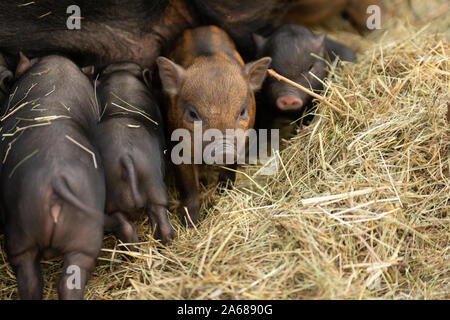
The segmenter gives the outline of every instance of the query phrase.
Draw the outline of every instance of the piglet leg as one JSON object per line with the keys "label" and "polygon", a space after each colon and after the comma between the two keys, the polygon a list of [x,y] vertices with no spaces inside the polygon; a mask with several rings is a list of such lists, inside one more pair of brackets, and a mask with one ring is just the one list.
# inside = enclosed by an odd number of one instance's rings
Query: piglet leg
{"label": "piglet leg", "polygon": [[160,239],[163,244],[168,244],[174,236],[174,230],[169,220],[167,213],[167,209],[165,206],[153,204],[150,204],[147,209],[147,213],[150,219],[151,225],[154,230],[154,235],[156,239]]}
{"label": "piglet leg", "polygon": [[59,299],[68,300],[82,300],[84,295],[84,290],[89,277],[95,266],[95,262],[96,258],[79,251],[74,251],[66,254],[64,257],[64,261],[63,272],[58,284],[58,289]]}
{"label": "piglet leg", "polygon": [[[182,215],[185,219],[186,226],[189,227],[198,223],[199,218],[200,204],[199,188],[198,175],[195,165],[186,165],[175,165],[176,180],[177,186],[180,194],[181,206],[179,209]],[[188,218],[187,213],[189,216]]]}
{"label": "piglet leg", "polygon": [[104,229],[106,232],[110,232],[116,235],[116,237],[124,243],[136,243],[139,241],[137,235],[136,230],[134,226],[125,216],[125,215],[119,212],[115,212],[110,215],[105,215],[104,225]]}
{"label": "piglet leg", "polygon": [[10,262],[16,275],[18,286],[19,295],[22,300],[38,300],[42,299],[42,293],[43,283],[42,276],[40,271],[39,254],[37,249],[35,250],[30,250],[25,252],[20,255],[14,257],[10,257]]}
{"label": "piglet leg", "polygon": [[231,189],[233,183],[235,182],[236,178],[236,171],[231,171],[237,169],[237,164],[231,164],[233,165],[228,165],[225,167],[232,169],[230,170],[225,169],[221,168],[219,172],[219,179],[218,177],[219,182],[219,186],[220,188],[224,188]]}

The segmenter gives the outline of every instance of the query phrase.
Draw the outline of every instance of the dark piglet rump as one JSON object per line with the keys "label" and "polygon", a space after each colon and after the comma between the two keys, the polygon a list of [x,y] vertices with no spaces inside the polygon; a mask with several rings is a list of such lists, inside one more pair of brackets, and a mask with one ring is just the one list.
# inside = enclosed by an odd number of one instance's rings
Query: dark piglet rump
{"label": "dark piglet rump", "polygon": [[[168,96],[167,119],[170,133],[177,129],[182,128],[188,131],[191,137],[191,146],[202,143],[202,155],[208,142],[200,141],[194,141],[194,133],[195,123],[201,123],[203,131],[210,129],[218,130],[226,138],[214,140],[212,149],[217,150],[217,157],[232,158],[235,162],[238,152],[235,140],[236,136],[226,136],[226,130],[231,129],[235,130],[240,129],[244,131],[254,126],[255,116],[255,101],[254,92],[259,89],[265,77],[267,69],[271,59],[267,57],[245,64],[237,51],[233,42],[223,30],[213,25],[186,30],[175,45],[175,49],[170,55],[171,60],[160,56],[157,60],[158,67],[163,89]],[[194,164],[194,154],[192,151],[190,161],[175,165],[176,178],[181,198],[181,214],[186,214],[185,207],[188,212],[187,221],[197,222],[199,218],[200,203],[199,196],[198,165]],[[222,175],[222,177],[233,180],[233,176]]]}
{"label": "dark piglet rump", "polygon": [[[325,59],[335,59],[337,55],[342,60],[355,61],[355,55],[351,49],[336,41],[327,39],[325,33],[316,35],[306,28],[293,24],[287,24],[279,27],[267,38],[254,34],[254,38],[258,57],[269,56],[273,59],[271,67],[278,73],[303,86],[315,90],[323,89],[321,81],[327,76]],[[269,105],[269,109],[261,113],[269,118],[274,114],[290,114],[297,115],[312,102],[312,97],[306,93],[284,82],[269,76],[264,83],[262,92],[264,97],[264,104]]]}
{"label": "dark piglet rump", "polygon": [[1,158],[4,162],[1,174],[2,201],[5,213],[5,244],[7,255],[15,273],[18,284],[19,296],[23,299],[42,299],[43,281],[40,270],[39,259],[59,255],[64,255],[63,272],[58,284],[58,294],[61,299],[83,299],[84,288],[102,246],[103,233],[105,192],[103,171],[98,153],[88,138],[97,118],[97,112],[93,88],[88,78],[68,59],[58,56],[49,56],[30,61],[22,55],[18,67],[18,81],[13,85],[11,103],[5,102],[2,111],[2,125]]}
{"label": "dark piglet rump", "polygon": [[[168,197],[164,178],[165,174],[164,149],[165,140],[161,112],[148,86],[149,69],[142,70],[138,64],[124,62],[109,65],[100,75],[96,89],[99,103],[102,110],[101,121],[98,125],[95,139],[102,157],[105,171],[106,183],[106,212],[108,216],[115,216],[122,221],[126,219],[124,215],[133,215],[144,208],[155,231],[155,237],[161,239],[163,243],[167,243],[173,237],[174,232],[167,215]],[[114,232],[124,243],[138,242],[134,227],[130,224],[111,224],[105,223],[105,230]]]}

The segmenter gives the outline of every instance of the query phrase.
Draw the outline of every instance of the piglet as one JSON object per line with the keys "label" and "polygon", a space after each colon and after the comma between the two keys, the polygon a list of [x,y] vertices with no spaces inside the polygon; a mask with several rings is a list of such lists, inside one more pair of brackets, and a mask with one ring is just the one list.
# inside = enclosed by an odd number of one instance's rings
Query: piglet
{"label": "piglet", "polygon": [[[215,26],[204,26],[192,29],[187,29],[174,45],[175,50],[169,54],[170,59],[163,57],[157,59],[159,73],[164,91],[168,97],[167,114],[168,125],[170,134],[179,129],[183,129],[191,135],[187,138],[192,148],[200,151],[203,156],[206,146],[210,146],[212,150],[217,150],[216,158],[236,159],[237,155],[242,150],[237,150],[236,136],[232,134],[226,134],[226,129],[246,131],[254,126],[255,118],[255,101],[254,92],[260,88],[265,78],[267,69],[271,59],[267,57],[245,64],[236,49],[235,45],[226,32]],[[209,161],[203,157],[200,161],[195,161],[195,151],[190,153],[187,160],[175,165],[176,179],[181,198],[181,212],[185,216],[187,225],[198,223],[200,207],[198,171],[198,165],[206,163],[218,165],[218,161]],[[205,140],[196,140],[194,131],[196,126],[201,125],[202,133],[211,132],[222,133],[222,138],[217,138],[211,144]],[[233,180],[235,176],[223,174],[221,179]]]}
{"label": "piglet", "polygon": [[[134,63],[123,62],[109,65],[101,73],[96,86],[98,100],[101,110],[101,121],[98,125],[95,140],[99,148],[103,161],[106,180],[106,213],[110,216],[116,216],[117,220],[124,221],[127,215],[134,215],[144,209],[148,216],[151,224],[155,230],[155,236],[167,244],[174,234],[173,228],[167,216],[168,197],[167,190],[164,180],[165,174],[164,151],[165,139],[161,113],[149,86],[149,69],[142,70],[140,66]],[[123,224],[105,225],[105,230],[114,232],[124,242],[137,242],[137,236],[134,228],[123,228]]]}
{"label": "piglet", "polygon": [[12,98],[4,103],[1,114],[1,132],[0,157],[3,163],[0,181],[2,191],[1,198],[5,212],[5,247],[9,261],[16,275],[20,299],[42,299],[43,281],[40,270],[40,259],[60,255],[64,257],[63,272],[58,284],[59,299],[82,299],[86,284],[101,248],[103,236],[105,189],[103,171],[99,154],[89,138],[98,116],[93,87],[90,81],[73,62],[63,57],[54,55],[30,60],[21,54],[16,73],[17,80],[11,89]]}
{"label": "piglet", "polygon": [[[286,24],[279,27],[267,38],[254,34],[254,39],[257,51],[257,57],[268,56],[272,58],[271,67],[278,73],[303,86],[315,90],[323,89],[321,81],[327,76],[325,58],[335,59],[337,55],[342,60],[355,61],[355,55],[351,49],[340,43],[326,38],[326,33],[316,35],[306,28],[295,24]],[[297,115],[312,101],[312,97],[306,93],[282,81],[270,77],[265,80],[262,91],[264,98],[264,104],[269,106],[269,110],[262,110],[262,115],[270,118],[275,114],[292,114]]]}

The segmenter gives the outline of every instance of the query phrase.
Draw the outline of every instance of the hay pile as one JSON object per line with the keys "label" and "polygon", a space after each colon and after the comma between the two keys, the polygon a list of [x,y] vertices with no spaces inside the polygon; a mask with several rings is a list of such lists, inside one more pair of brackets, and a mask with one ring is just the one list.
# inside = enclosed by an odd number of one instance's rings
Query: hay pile
{"label": "hay pile", "polygon": [[[402,16],[385,21],[385,29],[373,33],[367,40],[342,30],[334,33],[338,38],[357,43],[360,51],[358,63],[331,71],[334,75],[327,80],[324,96],[347,114],[340,116],[321,103],[313,122],[290,141],[285,141],[286,147],[279,153],[280,169],[276,175],[267,177],[257,175],[258,167],[241,167],[236,187],[222,195],[215,194],[211,184],[204,191],[204,218],[196,229],[188,230],[181,227],[178,216],[170,215],[178,234],[170,246],[162,248],[147,234],[148,221],[143,219],[137,223],[140,239],[145,240],[140,246],[139,256],[124,251],[112,236],[105,237],[104,250],[86,292],[86,299],[325,299],[450,299],[450,160],[450,125],[447,119],[449,105],[450,47],[445,34],[450,24],[447,1],[443,0],[413,2],[416,10],[425,16],[411,24],[406,21],[399,0],[393,3]],[[0,299],[17,298],[14,278],[3,251],[0,251]],[[61,270],[59,259],[43,263],[45,285],[44,298],[56,298],[55,282]],[[177,204],[172,192],[172,213]]]}

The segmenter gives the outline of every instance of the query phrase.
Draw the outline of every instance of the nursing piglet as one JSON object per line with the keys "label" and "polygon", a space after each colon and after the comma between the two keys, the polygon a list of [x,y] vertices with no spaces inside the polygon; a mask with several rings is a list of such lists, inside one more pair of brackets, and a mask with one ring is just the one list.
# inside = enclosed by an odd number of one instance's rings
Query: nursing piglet
{"label": "nursing piglet", "polygon": [[[106,186],[106,215],[115,216],[118,221],[125,221],[126,217],[145,210],[152,226],[155,230],[155,237],[166,243],[174,236],[173,228],[167,216],[168,196],[164,179],[165,175],[164,150],[165,140],[161,113],[148,85],[149,70],[142,70],[140,66],[134,63],[123,62],[109,65],[101,72],[96,89],[101,112],[101,121],[98,125],[95,140],[99,148],[105,170]],[[134,228],[124,227],[128,224],[117,224],[105,225],[105,230],[114,232],[124,242],[137,242],[137,237]]]}
{"label": "nursing piglet", "polygon": [[86,283],[93,269],[102,245],[104,220],[105,187],[103,170],[97,149],[91,142],[92,130],[98,118],[98,114],[93,87],[90,81],[73,62],[63,57],[53,55],[31,60],[21,55],[16,72],[17,80],[11,89],[12,98],[4,103],[1,114],[1,136],[0,153],[3,164],[0,181],[2,191],[1,200],[4,206],[5,230],[5,246],[8,259],[16,275],[20,299],[42,299],[43,280],[40,270],[40,259],[60,255],[64,257],[63,272],[58,284],[59,299],[82,299]]}

